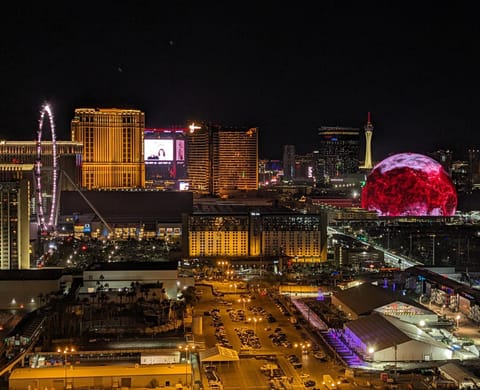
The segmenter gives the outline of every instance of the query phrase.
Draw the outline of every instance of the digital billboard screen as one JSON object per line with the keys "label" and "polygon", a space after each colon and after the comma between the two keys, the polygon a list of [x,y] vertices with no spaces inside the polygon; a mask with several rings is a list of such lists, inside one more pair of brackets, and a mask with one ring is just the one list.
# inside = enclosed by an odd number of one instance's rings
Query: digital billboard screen
{"label": "digital billboard screen", "polygon": [[176,140],[176,161],[184,161],[185,159],[185,155],[184,140]]}
{"label": "digital billboard screen", "polygon": [[145,139],[144,149],[145,157],[145,161],[147,162],[170,161],[174,161],[173,144],[173,139]]}

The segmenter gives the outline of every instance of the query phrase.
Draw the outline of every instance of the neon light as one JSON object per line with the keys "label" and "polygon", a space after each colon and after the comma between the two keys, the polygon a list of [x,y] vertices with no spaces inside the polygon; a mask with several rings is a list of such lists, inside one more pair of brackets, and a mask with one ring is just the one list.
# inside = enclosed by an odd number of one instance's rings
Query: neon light
{"label": "neon light", "polygon": [[200,129],[201,129],[201,127],[196,125],[194,125],[196,124],[192,122],[192,123],[189,127],[190,133],[194,133],[196,131],[194,130]]}
{"label": "neon light", "polygon": [[[37,210],[36,209],[38,223],[41,229],[42,233],[55,229],[56,221],[57,195],[58,163],[57,158],[56,142],[55,125],[52,111],[49,105],[45,104],[42,108],[39,121],[39,126],[37,132],[37,137],[36,148],[37,156],[35,166],[35,171]],[[50,214],[46,223],[43,201],[41,180],[42,166],[41,160],[42,154],[42,134],[45,115],[48,115],[51,134],[52,146],[52,201],[50,211],[46,214]]]}

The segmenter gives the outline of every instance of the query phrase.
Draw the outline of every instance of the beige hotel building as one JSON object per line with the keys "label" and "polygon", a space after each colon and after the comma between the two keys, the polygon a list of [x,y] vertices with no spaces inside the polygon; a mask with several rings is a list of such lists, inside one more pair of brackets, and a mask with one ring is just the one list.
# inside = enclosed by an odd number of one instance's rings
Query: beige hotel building
{"label": "beige hotel building", "polygon": [[144,144],[145,115],[141,110],[127,109],[109,109],[77,108],[71,124],[71,137],[73,142],[83,142],[82,187],[88,189],[114,189],[143,188],[145,184]]}

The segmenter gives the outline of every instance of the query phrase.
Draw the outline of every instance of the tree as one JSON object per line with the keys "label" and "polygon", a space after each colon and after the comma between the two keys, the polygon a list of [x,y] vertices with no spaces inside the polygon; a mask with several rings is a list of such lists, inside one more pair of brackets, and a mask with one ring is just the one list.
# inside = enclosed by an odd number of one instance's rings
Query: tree
{"label": "tree", "polygon": [[187,307],[193,306],[194,304],[198,302],[198,298],[196,294],[195,293],[195,288],[194,286],[190,286],[183,290],[180,299],[182,299]]}

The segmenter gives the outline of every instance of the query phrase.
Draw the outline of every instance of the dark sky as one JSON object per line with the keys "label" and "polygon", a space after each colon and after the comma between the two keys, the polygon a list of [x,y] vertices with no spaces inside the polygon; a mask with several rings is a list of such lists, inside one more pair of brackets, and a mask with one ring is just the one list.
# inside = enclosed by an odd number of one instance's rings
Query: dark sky
{"label": "dark sky", "polygon": [[469,2],[411,1],[344,1],[290,2],[286,5],[268,1],[101,1],[80,1],[10,3],[0,22],[0,134],[7,139],[35,139],[39,110],[44,101],[51,102],[56,113],[57,139],[69,139],[70,120],[76,107],[102,107],[137,108],[145,111],[148,128],[182,125],[192,120],[203,120],[232,125],[254,125],[260,127],[260,157],[280,158],[283,144],[295,144],[299,153],[307,153],[317,148],[317,127],[331,125],[363,127],[369,110],[374,123],[373,148],[374,160],[382,159],[391,153],[407,151],[426,153],[438,148],[452,148],[459,154],[469,147],[480,147],[478,83],[479,24]]}

